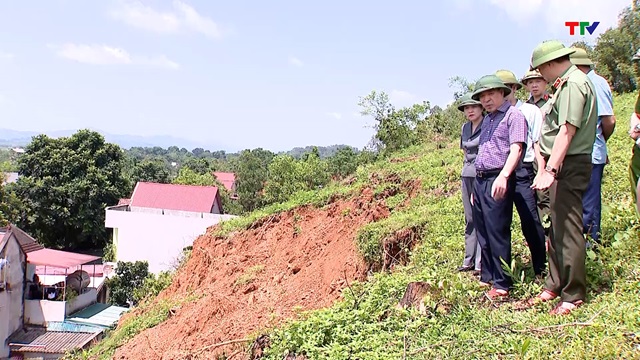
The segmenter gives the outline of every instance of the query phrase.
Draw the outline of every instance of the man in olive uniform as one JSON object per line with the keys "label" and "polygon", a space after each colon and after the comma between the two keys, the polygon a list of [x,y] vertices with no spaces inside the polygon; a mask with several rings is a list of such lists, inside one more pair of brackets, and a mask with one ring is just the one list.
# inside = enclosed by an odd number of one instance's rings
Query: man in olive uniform
{"label": "man in olive uniform", "polygon": [[583,198],[583,228],[584,233],[590,236],[593,241],[600,244],[601,206],[601,187],[604,170],[608,158],[607,147],[607,142],[614,131],[616,122],[613,110],[613,96],[610,86],[607,81],[593,70],[593,63],[589,58],[587,53],[584,49],[578,48],[574,48],[575,52],[570,56],[571,62],[587,75],[592,82],[596,94],[598,117],[596,132],[596,139],[593,146],[592,159],[592,163],[593,167],[589,184]]}
{"label": "man in olive uniform", "polygon": [[[630,124],[631,126],[629,133],[631,137],[635,142],[633,149],[633,153],[631,161],[629,165],[629,171],[632,193],[634,201],[636,204],[638,215],[640,215],[640,180],[639,182],[640,174],[640,91],[639,91],[635,106],[635,111],[632,115]],[[636,64],[636,71],[640,71],[640,48],[631,60]]]}
{"label": "man in olive uniform", "polygon": [[[535,105],[540,108],[545,105],[550,98],[550,96],[546,90],[548,83],[537,70],[528,70],[525,74],[521,81],[528,90],[530,94],[530,96],[526,103]],[[550,208],[549,191],[548,190],[537,190],[539,217],[544,229],[545,237],[548,238],[550,226],[549,224]],[[537,174],[538,170],[538,163],[534,161],[534,173]]]}
{"label": "man in olive uniform", "polygon": [[537,70],[529,70],[521,80],[524,86],[526,87],[530,94],[530,96],[526,103],[528,103],[541,107],[549,100],[549,95],[546,89],[548,84],[548,83]]}
{"label": "man in olive uniform", "polygon": [[545,166],[537,175],[533,183],[533,189],[550,189],[551,211],[551,223],[550,240],[548,246],[549,270],[543,293],[525,303],[531,306],[540,301],[544,302],[560,297],[561,301],[550,313],[560,315],[569,314],[586,300],[586,243],[583,233],[583,211],[582,198],[591,177],[591,156],[596,133],[597,115],[596,95],[592,83],[586,75],[571,63],[569,56],[575,51],[554,40],[541,43],[533,51],[531,61],[531,69],[537,69],[548,82],[552,83],[555,90],[554,96],[542,109],[546,115],[539,143]]}

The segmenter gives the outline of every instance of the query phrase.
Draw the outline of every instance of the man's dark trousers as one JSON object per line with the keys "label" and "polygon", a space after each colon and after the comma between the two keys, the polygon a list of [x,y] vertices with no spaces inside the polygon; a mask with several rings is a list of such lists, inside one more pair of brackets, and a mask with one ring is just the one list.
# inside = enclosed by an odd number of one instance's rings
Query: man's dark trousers
{"label": "man's dark trousers", "polygon": [[488,283],[493,281],[493,288],[507,290],[512,286],[512,280],[502,268],[502,259],[510,266],[511,260],[511,225],[513,214],[513,200],[515,192],[515,178],[513,174],[507,181],[507,190],[503,198],[498,201],[494,200],[491,195],[491,189],[494,181],[499,175],[499,170],[487,172],[478,171],[474,188],[474,198],[473,215],[478,241],[481,247],[481,281]]}
{"label": "man's dark trousers", "polygon": [[531,188],[535,175],[532,163],[523,163],[515,172],[516,182],[516,187],[514,199],[515,206],[518,212],[521,222],[521,228],[531,253],[532,265],[536,275],[540,275],[545,270],[546,266],[545,234],[539,216],[537,205],[536,191]]}
{"label": "man's dark trousers", "polygon": [[583,230],[584,234],[589,234],[592,239],[597,243],[599,243],[600,228],[601,222],[601,187],[604,168],[606,164],[593,164],[590,181],[586,190],[583,196]]}

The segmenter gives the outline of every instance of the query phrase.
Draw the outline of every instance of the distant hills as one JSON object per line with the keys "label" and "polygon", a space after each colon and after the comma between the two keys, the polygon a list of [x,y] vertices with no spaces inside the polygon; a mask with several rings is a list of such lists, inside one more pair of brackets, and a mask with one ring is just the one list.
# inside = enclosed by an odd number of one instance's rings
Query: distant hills
{"label": "distant hills", "polygon": [[[172,146],[184,147],[190,151],[195,148],[208,148],[212,150],[220,150],[225,146],[213,144],[205,144],[181,138],[169,136],[150,136],[128,135],[111,134],[95,129],[90,129],[104,135],[106,142],[114,143],[126,149],[137,146],[142,147],[151,147],[158,146],[164,148]],[[46,131],[42,132],[13,130],[0,128],[0,146],[25,146],[30,142],[32,137],[43,133],[53,138],[70,136],[78,130]]]}
{"label": "distant hills", "polygon": [[[222,150],[228,147],[221,144],[205,144],[181,138],[170,136],[149,136],[112,134],[96,129],[90,129],[103,135],[107,142],[114,143],[125,149],[129,149],[133,147],[159,147],[166,149],[172,146],[176,146],[180,148],[186,148],[189,152],[196,148],[208,149],[212,151]],[[71,136],[78,130],[67,130],[36,132],[34,131],[23,131],[0,128],[0,147],[23,147],[30,143],[33,136],[36,136],[42,133],[54,138]],[[332,155],[341,148],[350,146],[344,145],[333,145],[329,146],[317,146],[321,158],[326,158]],[[297,158],[308,152],[312,151],[313,146],[297,147],[288,151],[278,152],[285,153]],[[357,148],[352,147],[356,153]]]}

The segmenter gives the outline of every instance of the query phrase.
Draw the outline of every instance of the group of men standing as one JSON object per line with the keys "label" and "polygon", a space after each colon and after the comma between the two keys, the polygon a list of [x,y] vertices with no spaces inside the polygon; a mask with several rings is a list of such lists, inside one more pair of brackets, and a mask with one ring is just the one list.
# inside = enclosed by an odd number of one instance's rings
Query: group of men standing
{"label": "group of men standing", "polygon": [[[615,121],[611,89],[606,80],[594,72],[592,63],[583,49],[567,48],[559,41],[544,41],[535,48],[531,57],[531,68],[519,82],[512,71],[502,70],[478,79],[473,92],[462,97],[459,108],[469,120],[462,128],[461,147],[465,153],[465,164],[463,170],[463,195],[466,224],[465,259],[460,271],[476,270],[482,285],[492,287],[486,294],[492,300],[508,297],[513,282],[502,266],[511,264],[511,227],[514,204],[521,220],[522,231],[531,253],[533,271],[541,281],[546,274],[543,293],[518,304],[522,309],[559,298],[560,302],[551,310],[551,314],[567,314],[582,304],[586,297],[586,271],[585,266],[587,241],[585,235],[599,243],[602,173],[608,160],[606,142],[614,131]],[[515,98],[515,94],[524,84],[531,95],[525,103]],[[545,92],[548,84],[552,84],[552,95]]]}

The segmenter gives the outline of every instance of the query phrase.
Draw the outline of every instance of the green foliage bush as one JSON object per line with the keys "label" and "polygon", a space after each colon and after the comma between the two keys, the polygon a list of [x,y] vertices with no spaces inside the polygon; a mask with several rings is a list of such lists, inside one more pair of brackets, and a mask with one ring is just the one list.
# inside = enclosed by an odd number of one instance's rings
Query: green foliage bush
{"label": "green foliage bush", "polygon": [[118,261],[115,276],[107,280],[107,285],[110,291],[110,296],[109,301],[115,305],[128,307],[131,303],[133,305],[137,304],[139,299],[136,299],[135,290],[143,287],[145,280],[149,277],[148,264],[146,261],[127,262]]}

